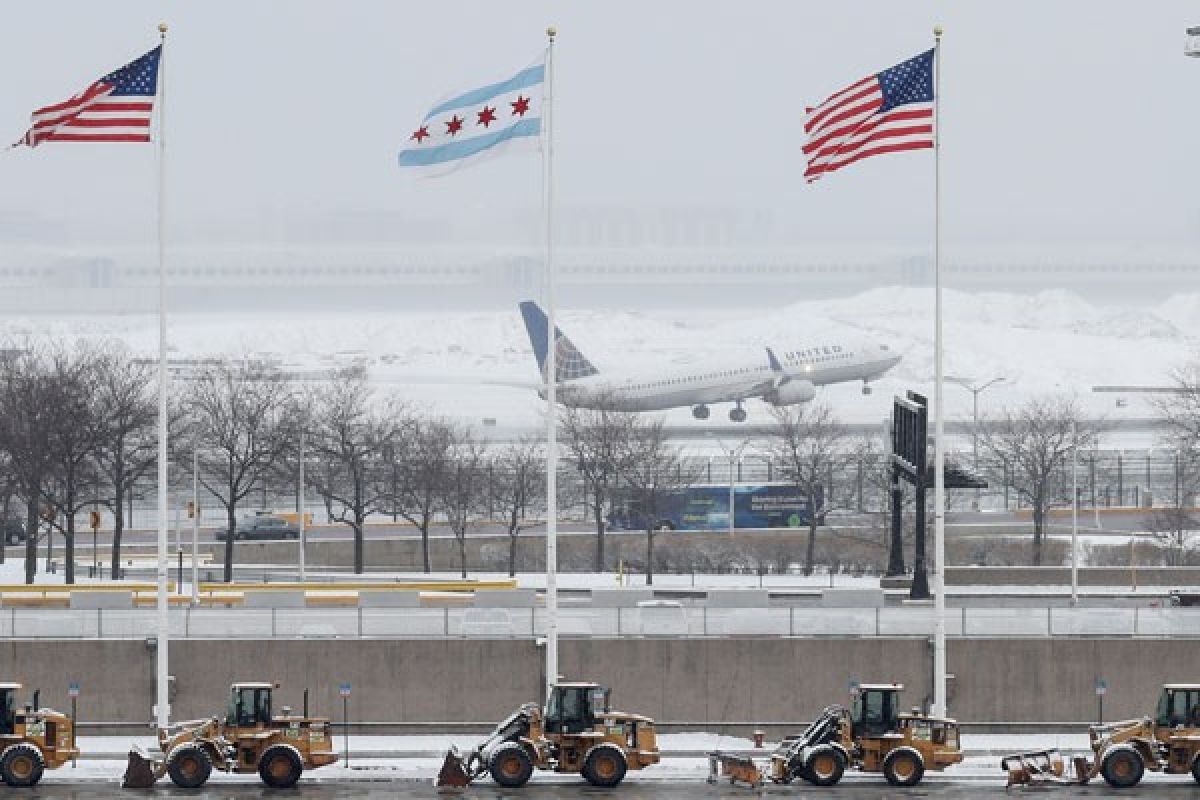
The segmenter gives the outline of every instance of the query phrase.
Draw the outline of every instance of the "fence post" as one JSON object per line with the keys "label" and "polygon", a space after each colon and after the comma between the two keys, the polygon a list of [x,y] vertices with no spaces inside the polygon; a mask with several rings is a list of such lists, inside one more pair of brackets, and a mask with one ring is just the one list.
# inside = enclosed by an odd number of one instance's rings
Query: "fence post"
{"label": "fence post", "polygon": [[359,639],[363,638],[363,629],[362,608],[358,606],[357,610],[357,630]]}
{"label": "fence post", "polygon": [[1117,507],[1124,505],[1123,480],[1123,453],[1120,451],[1117,452]]}
{"label": "fence post", "polygon": [[97,638],[103,638],[103,609],[96,609],[97,617]]}
{"label": "fence post", "polygon": [[273,607],[271,609],[271,635],[273,639],[277,636],[276,615],[277,609]]}

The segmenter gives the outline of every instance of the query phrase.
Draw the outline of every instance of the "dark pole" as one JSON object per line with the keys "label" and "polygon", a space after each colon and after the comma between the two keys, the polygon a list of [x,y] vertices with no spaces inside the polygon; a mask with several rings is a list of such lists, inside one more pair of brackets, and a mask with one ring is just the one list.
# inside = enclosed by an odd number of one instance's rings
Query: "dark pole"
{"label": "dark pole", "polygon": [[915,525],[914,573],[909,599],[920,600],[931,598],[926,570],[925,547],[926,532],[925,527],[925,509],[926,505],[925,496],[925,482],[923,474],[916,483],[915,492],[916,496]]}
{"label": "dark pole", "polygon": [[902,535],[903,522],[902,515],[903,490],[900,481],[899,469],[893,465],[890,494],[891,504],[891,517],[890,521],[891,531],[889,557],[886,575],[890,577],[901,576],[905,575],[905,570]]}
{"label": "dark pole", "polygon": [[344,739],[345,757],[346,767],[349,768],[350,764],[350,753],[348,739],[349,734],[348,719],[348,693],[342,692],[343,706],[343,719]]}

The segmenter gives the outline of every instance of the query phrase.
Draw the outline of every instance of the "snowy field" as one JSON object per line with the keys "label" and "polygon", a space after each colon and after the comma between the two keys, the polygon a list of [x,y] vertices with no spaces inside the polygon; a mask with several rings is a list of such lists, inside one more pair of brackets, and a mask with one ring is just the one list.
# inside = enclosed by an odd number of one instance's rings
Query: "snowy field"
{"label": "snowy field", "polygon": [[[415,403],[471,423],[492,417],[500,427],[536,424],[541,404],[531,390],[495,384],[536,381],[535,362],[516,308],[491,312],[302,313],[173,314],[170,325],[172,357],[189,358],[217,355],[271,357],[288,369],[319,370],[356,363],[365,363],[374,379]],[[946,373],[983,381],[1005,375],[1009,382],[989,389],[980,402],[984,410],[1045,393],[1074,392],[1090,414],[1111,419],[1146,417],[1151,411],[1138,396],[1130,396],[1126,407],[1116,409],[1113,395],[1091,393],[1097,384],[1160,385],[1194,353],[1200,336],[1200,294],[1181,294],[1154,306],[1097,305],[1065,290],[1030,294],[945,292]],[[909,387],[932,395],[933,351],[932,290],[893,286],[838,299],[803,302],[771,308],[681,308],[636,312],[562,310],[559,326],[601,370],[699,366],[708,358],[741,351],[748,360],[760,357],[765,346],[799,348],[835,340],[885,342],[903,355],[903,361],[875,386],[875,394],[863,397],[857,384],[829,387],[820,392],[846,422],[875,422],[888,414],[891,394]],[[156,320],[150,315],[70,317],[33,316],[0,320],[0,336],[13,340],[45,337],[124,341],[140,355],[155,353]],[[971,393],[948,383],[946,399],[949,415],[966,418],[971,413]],[[670,422],[704,427],[682,408],[668,414]],[[764,415],[761,404],[750,404],[751,421]],[[724,423],[724,409],[713,418]]]}

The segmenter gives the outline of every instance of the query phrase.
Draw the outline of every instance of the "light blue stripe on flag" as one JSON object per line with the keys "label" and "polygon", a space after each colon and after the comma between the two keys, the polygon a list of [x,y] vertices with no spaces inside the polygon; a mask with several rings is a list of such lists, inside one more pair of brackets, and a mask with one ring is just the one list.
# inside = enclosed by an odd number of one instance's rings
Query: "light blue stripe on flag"
{"label": "light blue stripe on flag", "polygon": [[540,133],[540,118],[521,120],[508,128],[467,139],[451,142],[435,147],[417,150],[404,150],[399,153],[399,166],[429,166],[466,158],[508,140],[524,137],[537,137]]}
{"label": "light blue stripe on flag", "polygon": [[544,64],[538,64],[524,70],[509,80],[497,83],[467,92],[438,105],[427,114],[426,121],[438,114],[455,109],[478,104],[495,96],[542,83],[544,79]]}

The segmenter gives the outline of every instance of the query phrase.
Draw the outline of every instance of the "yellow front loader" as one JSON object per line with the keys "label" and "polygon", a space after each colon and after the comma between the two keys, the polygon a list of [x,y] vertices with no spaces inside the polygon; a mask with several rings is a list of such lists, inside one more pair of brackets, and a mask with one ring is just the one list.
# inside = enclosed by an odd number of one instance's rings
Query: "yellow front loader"
{"label": "yellow front loader", "polygon": [[610,689],[594,683],[561,683],[552,687],[544,710],[533,703],[523,705],[498,725],[488,737],[464,757],[454,747],[449,751],[437,779],[438,787],[465,787],[486,773],[500,786],[512,788],[525,785],[535,769],[582,775],[592,786],[613,787],[621,783],[628,770],[637,770],[659,762],[659,756],[654,721],[648,717],[609,710]]}

